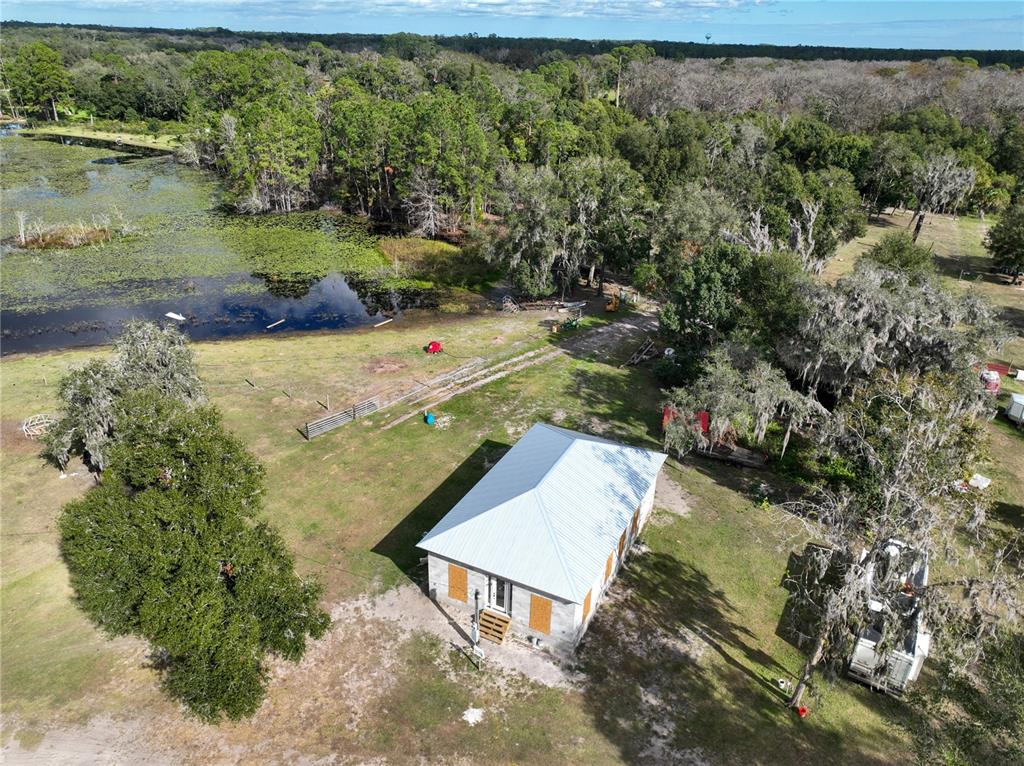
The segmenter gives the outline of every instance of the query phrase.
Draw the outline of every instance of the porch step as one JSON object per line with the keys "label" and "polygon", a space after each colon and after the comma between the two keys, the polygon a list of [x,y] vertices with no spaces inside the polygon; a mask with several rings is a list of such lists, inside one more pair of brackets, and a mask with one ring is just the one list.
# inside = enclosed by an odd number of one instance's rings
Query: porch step
{"label": "porch step", "polygon": [[480,636],[498,644],[502,643],[508,631],[512,619],[506,615],[485,610],[480,613]]}

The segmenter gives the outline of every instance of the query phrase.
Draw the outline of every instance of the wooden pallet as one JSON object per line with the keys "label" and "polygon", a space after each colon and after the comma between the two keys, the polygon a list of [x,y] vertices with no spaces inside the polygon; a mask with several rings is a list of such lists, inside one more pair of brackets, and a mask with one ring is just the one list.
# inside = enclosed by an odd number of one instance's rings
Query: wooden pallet
{"label": "wooden pallet", "polygon": [[509,628],[512,619],[506,615],[485,610],[480,613],[480,636],[495,643],[502,644]]}

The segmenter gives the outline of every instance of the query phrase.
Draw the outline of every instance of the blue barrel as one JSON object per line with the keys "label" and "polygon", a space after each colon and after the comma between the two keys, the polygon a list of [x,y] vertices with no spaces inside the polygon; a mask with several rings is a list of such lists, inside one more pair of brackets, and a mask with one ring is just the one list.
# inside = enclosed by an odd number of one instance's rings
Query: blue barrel
{"label": "blue barrel", "polygon": [[424,421],[428,426],[433,426],[435,422],[435,415],[431,412],[427,412],[424,417]]}

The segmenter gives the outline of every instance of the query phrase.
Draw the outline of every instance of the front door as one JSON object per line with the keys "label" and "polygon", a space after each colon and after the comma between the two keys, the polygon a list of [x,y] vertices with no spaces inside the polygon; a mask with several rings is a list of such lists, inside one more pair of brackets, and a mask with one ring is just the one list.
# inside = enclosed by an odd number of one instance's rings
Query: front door
{"label": "front door", "polygon": [[512,586],[510,582],[496,577],[489,577],[488,590],[488,607],[507,614],[511,614],[512,594]]}

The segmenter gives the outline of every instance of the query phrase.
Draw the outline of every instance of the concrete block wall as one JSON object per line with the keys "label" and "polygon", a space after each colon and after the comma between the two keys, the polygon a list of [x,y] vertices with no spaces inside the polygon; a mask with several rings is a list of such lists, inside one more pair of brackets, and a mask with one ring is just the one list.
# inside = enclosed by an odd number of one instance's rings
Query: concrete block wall
{"label": "concrete block wall", "polygon": [[[517,635],[524,637],[533,636],[540,639],[543,645],[549,645],[557,649],[571,650],[575,644],[581,606],[561,600],[548,594],[532,590],[512,581],[512,621],[510,630]],[[473,594],[475,589],[479,589],[481,597],[481,608],[487,608],[488,575],[459,563],[428,553],[428,589],[431,596],[444,605],[472,615],[474,607]],[[546,634],[530,629],[530,611],[532,593],[548,599],[552,602],[550,632]],[[448,598],[448,566],[450,562],[467,569],[467,603]]]}
{"label": "concrete block wall", "polygon": [[622,559],[618,557],[617,544],[609,553],[614,556],[612,573],[606,582],[603,568],[593,582],[591,589],[591,608],[589,614],[584,619],[582,604],[576,605],[576,633],[574,644],[579,642],[586,631],[608,589],[614,581],[620,569],[628,558],[636,539],[640,536],[652,512],[656,486],[652,485],[641,502],[637,535],[632,534],[631,523],[627,528],[627,539]]}

